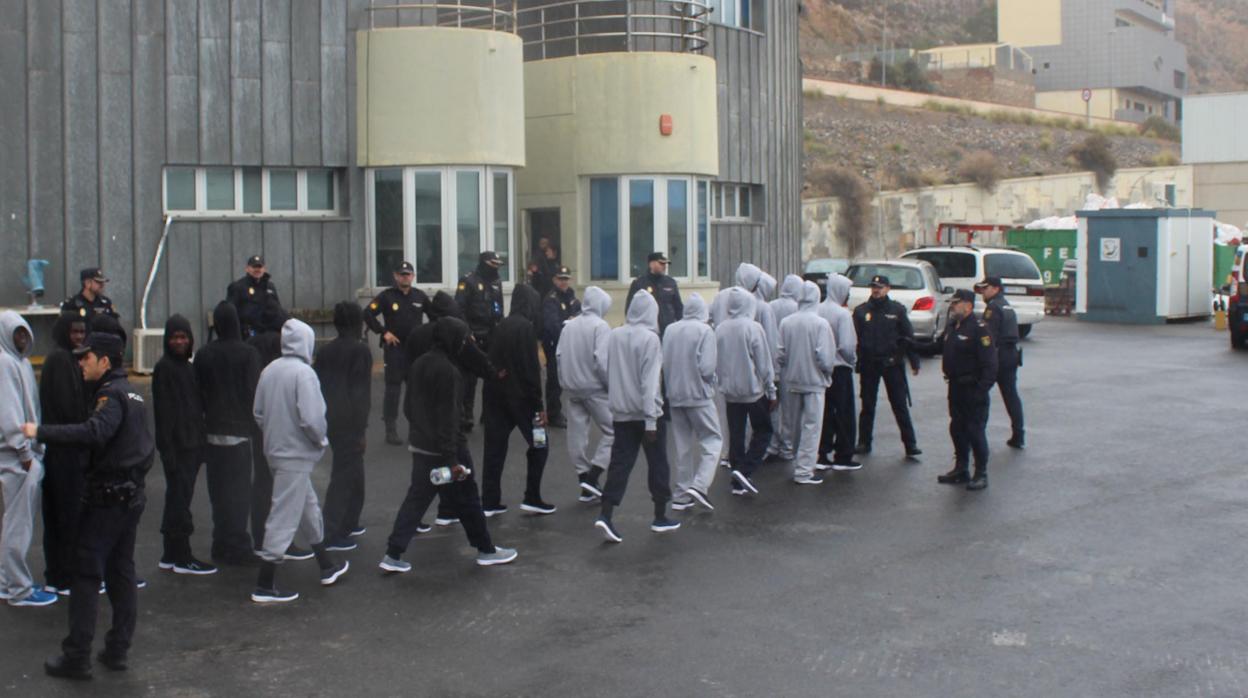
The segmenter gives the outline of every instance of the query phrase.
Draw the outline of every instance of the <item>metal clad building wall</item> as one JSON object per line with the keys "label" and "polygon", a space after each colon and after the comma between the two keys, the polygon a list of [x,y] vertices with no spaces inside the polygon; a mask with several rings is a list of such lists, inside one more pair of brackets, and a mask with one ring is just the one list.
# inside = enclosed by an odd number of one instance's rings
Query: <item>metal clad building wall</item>
{"label": "metal clad building wall", "polygon": [[766,2],[763,32],[751,32],[713,24],[708,54],[716,59],[719,88],[720,181],[763,185],[765,202],[758,224],[713,224],[712,278],[730,284],[737,265],[745,260],[757,264],[777,277],[798,270],[801,264],[800,227],[802,102],[798,45],[798,3],[792,0]]}
{"label": "metal clad building wall", "polygon": [[0,256],[0,305],[22,305],[21,262],[30,257],[49,258],[45,302],[54,303],[78,290],[78,268],[102,264],[112,280],[108,290],[128,327],[136,325],[143,289],[162,228],[162,169],[166,164],[347,167],[340,194],[343,212],[353,220],[175,222],[149,304],[149,325],[160,327],[170,312],[186,314],[202,334],[208,314],[251,253],[264,252],[286,307],[319,308],[353,296],[362,272],[364,242],[361,173],[350,167],[354,29],[368,24],[364,0],[17,0],[0,5],[0,150]]}

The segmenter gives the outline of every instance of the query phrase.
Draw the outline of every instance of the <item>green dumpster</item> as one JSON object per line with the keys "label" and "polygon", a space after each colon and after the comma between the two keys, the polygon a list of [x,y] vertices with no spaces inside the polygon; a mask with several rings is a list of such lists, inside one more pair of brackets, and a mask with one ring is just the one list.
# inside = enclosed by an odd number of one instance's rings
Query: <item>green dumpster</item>
{"label": "green dumpster", "polygon": [[1214,249],[1213,262],[1214,260],[1213,279],[1216,286],[1220,286],[1226,282],[1228,276],[1233,270],[1237,248],[1236,246],[1224,245],[1219,245],[1215,244]]}
{"label": "green dumpster", "polygon": [[1046,286],[1056,286],[1060,283],[1062,267],[1065,261],[1076,257],[1077,230],[1070,229],[1058,230],[1037,230],[1015,229],[1007,232],[1007,245],[1028,254],[1039,267]]}

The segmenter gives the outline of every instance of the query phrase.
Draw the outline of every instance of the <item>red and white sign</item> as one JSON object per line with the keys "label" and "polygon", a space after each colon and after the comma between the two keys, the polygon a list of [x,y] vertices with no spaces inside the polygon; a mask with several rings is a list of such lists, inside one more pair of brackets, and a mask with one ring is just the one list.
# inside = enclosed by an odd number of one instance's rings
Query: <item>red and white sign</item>
{"label": "red and white sign", "polygon": [[1083,102],[1090,102],[1092,98],[1092,90],[1087,88],[1083,88],[1081,95]]}

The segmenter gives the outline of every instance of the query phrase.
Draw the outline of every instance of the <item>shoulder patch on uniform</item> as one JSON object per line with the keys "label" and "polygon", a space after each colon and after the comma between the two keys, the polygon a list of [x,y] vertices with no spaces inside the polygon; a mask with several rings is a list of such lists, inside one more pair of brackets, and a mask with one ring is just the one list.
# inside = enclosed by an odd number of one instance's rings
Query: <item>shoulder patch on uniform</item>
{"label": "shoulder patch on uniform", "polygon": [[95,410],[97,411],[103,408],[109,399],[107,395],[101,395],[97,400],[95,406]]}
{"label": "shoulder patch on uniform", "polygon": [[981,336],[981,342],[984,347],[992,347],[992,341],[991,336],[987,335]]}
{"label": "shoulder patch on uniform", "polygon": [[466,285],[463,281],[458,284],[458,290],[462,290],[461,291],[466,289]]}
{"label": "shoulder patch on uniform", "polygon": [[986,308],[983,314],[984,319],[989,319],[992,315],[992,309],[990,308]]}
{"label": "shoulder patch on uniform", "polygon": [[253,287],[249,287],[248,290],[249,295],[254,295],[255,293],[255,288]]}
{"label": "shoulder patch on uniform", "polygon": [[371,310],[377,310],[379,305],[375,302],[369,304],[370,311]]}
{"label": "shoulder patch on uniform", "polygon": [[84,308],[79,308],[79,315],[83,317],[87,316],[86,315],[86,309]]}
{"label": "shoulder patch on uniform", "polygon": [[483,291],[484,289],[484,284],[480,283],[478,283],[478,291]]}
{"label": "shoulder patch on uniform", "polygon": [[865,313],[865,320],[869,322],[870,322],[872,318],[872,314],[870,312],[866,312],[868,313]]}
{"label": "shoulder patch on uniform", "polygon": [[392,304],[392,311],[398,311],[399,309],[399,305],[397,302]]}

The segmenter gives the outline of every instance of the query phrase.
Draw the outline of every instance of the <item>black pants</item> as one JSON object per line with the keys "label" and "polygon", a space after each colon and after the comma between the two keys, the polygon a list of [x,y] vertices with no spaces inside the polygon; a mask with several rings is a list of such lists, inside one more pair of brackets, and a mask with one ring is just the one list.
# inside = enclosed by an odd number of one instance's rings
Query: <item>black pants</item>
{"label": "black pants", "polygon": [[502,390],[487,384],[483,399],[483,410],[485,418],[485,432],[483,454],[482,500],[487,509],[501,505],[501,480],[507,456],[508,444],[513,429],[518,429],[528,444],[526,453],[527,471],[524,501],[535,503],[541,501],[541,483],[549,449],[533,447],[533,414],[527,406],[514,404],[502,395]]}
{"label": "black pants", "polygon": [[1012,438],[1022,441],[1025,437],[1024,418],[1022,402],[1017,389],[1017,375],[1019,367],[1019,351],[1016,345],[1002,346],[999,352],[999,366],[997,378],[997,384],[1011,422]]}
{"label": "black pants", "polygon": [[62,643],[63,653],[72,660],[89,661],[95,633],[100,583],[105,582],[113,614],[112,627],[106,637],[104,652],[115,657],[124,657],[129,650],[137,619],[137,602],[134,553],[136,533],[143,510],[142,493],[132,503],[107,506],[86,505],[83,509],[79,527],[75,572],[69,604],[69,634]]}
{"label": "black pants", "polygon": [[364,501],[365,487],[364,458],[364,433],[345,435],[330,435],[329,440],[332,451],[332,463],[331,478],[325,495],[323,511],[324,525],[324,539],[330,543],[343,540],[358,527]]}
{"label": "black pants", "polygon": [[955,452],[955,469],[966,471],[973,453],[976,473],[986,472],[989,456],[989,448],[986,435],[986,430],[989,414],[989,395],[980,392],[974,384],[962,385],[950,382],[948,393],[948,401],[950,416],[950,425],[949,429]]}
{"label": "black pants", "polygon": [[475,400],[478,383],[478,377],[470,371],[461,371],[463,388],[461,396],[463,413],[461,419],[461,429],[465,432],[471,431],[474,426]]}
{"label": "black pants", "polygon": [[162,561],[176,563],[188,562],[192,556],[189,539],[194,530],[191,509],[191,503],[201,463],[201,451],[197,449],[183,450],[179,449],[160,453],[166,484],[164,506],[161,525],[164,547]]}
{"label": "black pants", "polygon": [[43,544],[46,565],[45,584],[67,590],[72,582],[76,551],[76,544],[84,483],[84,472],[87,461],[87,452],[82,449],[48,445],[44,463],[45,473],[42,485]]}
{"label": "black pants", "polygon": [[219,558],[237,558],[251,556],[253,548],[252,541],[248,534],[248,514],[251,508],[252,489],[252,444],[248,441],[234,446],[207,445],[205,451],[207,482],[213,517],[212,556]]}
{"label": "black pants", "polygon": [[392,425],[397,421],[402,390],[408,366],[404,347],[400,344],[395,346],[387,345],[383,348],[384,375],[383,421],[387,425]]}
{"label": "black pants", "polygon": [[667,420],[660,419],[657,423],[657,439],[652,443],[645,441],[645,421],[613,422],[614,436],[606,483],[603,493],[603,501],[619,507],[625,493],[630,475],[636,463],[639,450],[644,449],[648,467],[648,485],[652,500],[655,504],[664,504],[671,499],[670,472],[666,449]]}
{"label": "black pants", "polygon": [[552,345],[544,346],[546,361],[546,377],[545,382],[547,415],[551,422],[562,415],[561,394],[561,387],[558,376],[558,370],[556,352],[556,346]]}
{"label": "black pants", "polygon": [[258,551],[263,548],[267,520],[272,506],[273,482],[273,475],[263,451],[263,438],[258,433],[252,440],[252,462],[250,516],[253,548]]}
{"label": "black pants", "polygon": [[[729,464],[747,476],[751,476],[762,462],[773,434],[768,398],[764,397],[752,403],[726,403],[729,445],[728,454]],[[752,431],[748,446],[745,439],[747,423]]]}
{"label": "black pants", "polygon": [[825,393],[825,403],[819,451],[820,458],[832,452],[834,463],[849,463],[852,459],[855,447],[856,429],[856,417],[854,400],[853,369],[847,366],[834,368],[832,384]]}
{"label": "black pants", "polygon": [[[490,553],[495,550],[488,531],[475,481],[471,475],[463,480],[436,487],[430,480],[430,473],[436,467],[443,465],[438,457],[413,452],[411,481],[405,497],[397,513],[393,529],[387,543],[387,555],[397,558],[403,554],[416,532],[417,527],[435,496],[439,496],[459,519],[470,544],[482,552]],[[463,448],[459,454],[459,463],[471,468],[471,456]]]}
{"label": "black pants", "polygon": [[872,443],[879,384],[883,380],[890,405],[900,432],[901,440],[907,449],[916,447],[917,439],[909,411],[909,392],[904,365],[900,364],[887,366],[879,362],[868,361],[861,363],[861,412],[859,422],[859,443],[869,447]]}

